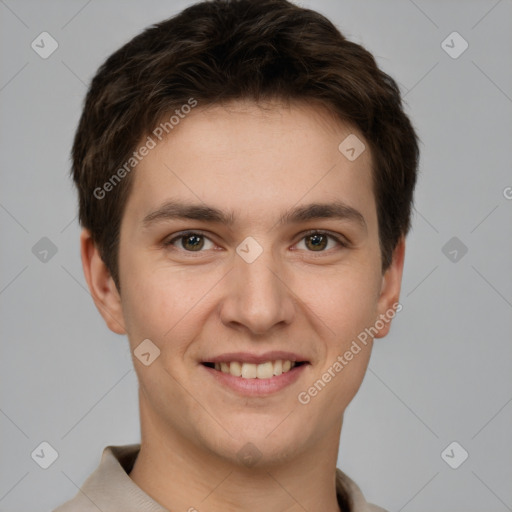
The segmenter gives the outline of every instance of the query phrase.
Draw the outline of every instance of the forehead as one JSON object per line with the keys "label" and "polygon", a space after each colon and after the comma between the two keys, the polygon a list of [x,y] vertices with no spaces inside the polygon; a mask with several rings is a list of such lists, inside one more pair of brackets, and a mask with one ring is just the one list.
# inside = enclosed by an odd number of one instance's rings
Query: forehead
{"label": "forehead", "polygon": [[203,202],[221,209],[228,206],[230,212],[237,211],[246,216],[272,217],[272,211],[303,202],[333,201],[341,200],[347,204],[365,210],[371,217],[374,207],[370,151],[362,135],[352,127],[337,119],[323,107],[301,103],[284,104],[276,102],[260,104],[244,101],[193,109],[161,140],[152,135],[156,144],[138,164],[132,177],[134,181],[126,211],[142,220],[152,209],[170,199],[184,199],[188,201]]}

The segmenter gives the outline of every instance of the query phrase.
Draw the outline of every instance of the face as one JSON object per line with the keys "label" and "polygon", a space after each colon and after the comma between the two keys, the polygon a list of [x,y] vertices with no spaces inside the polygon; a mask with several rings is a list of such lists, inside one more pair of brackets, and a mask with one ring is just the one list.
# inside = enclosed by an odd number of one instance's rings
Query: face
{"label": "face", "polygon": [[141,414],[150,415],[153,424],[204,451],[235,461],[248,441],[257,446],[263,461],[283,460],[315,448],[322,439],[338,437],[344,410],[361,384],[370,355],[372,336],[360,336],[369,327],[377,338],[386,335],[390,322],[381,320],[398,300],[404,248],[400,243],[391,267],[382,274],[375,199],[372,186],[370,149],[351,162],[337,147],[351,133],[364,142],[363,136],[318,107],[296,104],[285,106],[275,103],[264,109],[250,103],[235,103],[194,110],[138,164],[121,226],[119,254],[120,298],[112,287],[99,299],[105,320],[115,332],[127,332],[132,352],[146,339],[159,349],[160,354],[148,367],[133,357],[141,389]]}

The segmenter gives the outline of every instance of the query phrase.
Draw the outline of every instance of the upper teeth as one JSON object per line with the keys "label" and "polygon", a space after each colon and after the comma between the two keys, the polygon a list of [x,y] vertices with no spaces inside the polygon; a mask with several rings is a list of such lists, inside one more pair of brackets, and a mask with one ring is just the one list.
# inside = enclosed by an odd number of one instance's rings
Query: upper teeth
{"label": "upper teeth", "polygon": [[275,361],[270,361],[259,364],[247,363],[242,363],[234,361],[228,363],[224,362],[220,363],[215,363],[215,369],[232,375],[237,377],[241,377],[247,379],[267,379],[281,374],[287,372],[297,364],[289,360],[277,360]]}

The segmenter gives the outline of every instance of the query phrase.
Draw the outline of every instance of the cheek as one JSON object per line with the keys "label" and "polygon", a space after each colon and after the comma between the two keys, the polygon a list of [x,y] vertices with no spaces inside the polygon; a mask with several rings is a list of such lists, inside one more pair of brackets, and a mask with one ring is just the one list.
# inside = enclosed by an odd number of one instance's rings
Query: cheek
{"label": "cheek", "polygon": [[321,359],[306,387],[298,398],[301,404],[308,403],[310,417],[324,417],[326,425],[332,425],[343,413],[357,392],[363,380],[371,354],[372,337],[364,337],[366,328],[374,324],[377,315],[376,302],[376,281],[363,278],[350,280],[340,278],[330,280],[327,286],[318,288],[308,305],[321,320],[322,331],[316,333],[319,338]]}
{"label": "cheek", "polygon": [[377,304],[381,281],[380,276],[372,271],[372,267],[361,265],[360,269],[349,265],[334,272],[311,276],[304,275],[297,293],[323,322],[332,349],[340,350],[363,330],[374,322],[377,316]]}
{"label": "cheek", "polygon": [[200,316],[205,309],[205,298],[217,279],[213,276],[202,278],[195,277],[189,278],[181,272],[155,267],[148,268],[131,266],[138,269],[126,277],[122,292],[123,312],[130,342],[134,347],[144,339],[148,338],[159,347],[162,352],[168,352],[172,350],[173,354],[184,352],[186,348],[185,340],[192,338],[201,324]]}

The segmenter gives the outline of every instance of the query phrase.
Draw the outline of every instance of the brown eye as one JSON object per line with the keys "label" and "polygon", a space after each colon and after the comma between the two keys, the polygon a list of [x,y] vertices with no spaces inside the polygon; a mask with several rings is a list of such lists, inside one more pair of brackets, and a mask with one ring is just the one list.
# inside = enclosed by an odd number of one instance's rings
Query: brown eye
{"label": "brown eye", "polygon": [[309,236],[305,237],[306,242],[306,246],[310,249],[314,251],[320,251],[324,250],[327,245],[328,241],[328,237],[326,235],[317,233]]}
{"label": "brown eye", "polygon": [[297,245],[297,248],[311,252],[330,252],[334,249],[342,249],[348,247],[348,244],[342,236],[332,234],[328,232],[316,231],[317,230],[306,233]]}
{"label": "brown eye", "polygon": [[204,245],[204,238],[202,235],[192,234],[190,235],[183,236],[179,239],[181,239],[181,244],[184,249],[192,251],[197,251],[202,249]]}
{"label": "brown eye", "polygon": [[163,244],[166,246],[179,250],[183,250],[186,252],[203,252],[208,249],[212,249],[214,247],[214,243],[206,236],[198,232],[186,232],[174,237]]}

